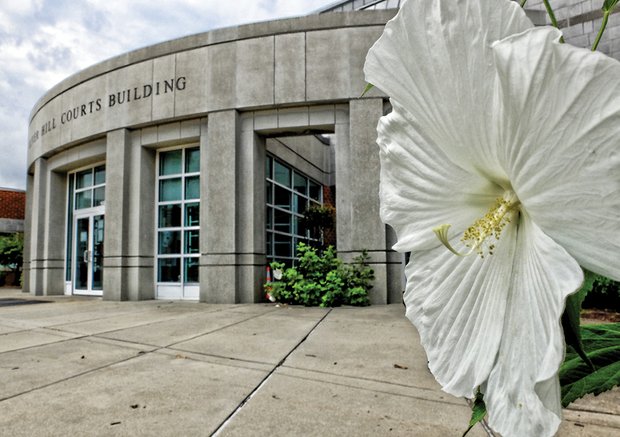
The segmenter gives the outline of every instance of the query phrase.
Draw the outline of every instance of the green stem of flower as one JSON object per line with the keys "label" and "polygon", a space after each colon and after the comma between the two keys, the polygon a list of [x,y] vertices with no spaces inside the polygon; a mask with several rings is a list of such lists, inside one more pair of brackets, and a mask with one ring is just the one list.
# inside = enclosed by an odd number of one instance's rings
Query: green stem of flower
{"label": "green stem of flower", "polygon": [[526,4],[527,0],[521,0],[520,5],[521,8],[524,8],[525,4]]}
{"label": "green stem of flower", "polygon": [[605,9],[604,13],[602,23],[594,43],[591,50],[596,52],[599,43],[601,39],[607,25],[609,16],[611,11]]}
{"label": "green stem of flower", "polygon": [[[551,22],[552,25],[559,30],[559,28],[556,17],[550,4],[549,0],[543,0],[545,6],[548,14],[550,18]],[[560,39],[560,43],[564,43],[564,40],[563,35]]]}

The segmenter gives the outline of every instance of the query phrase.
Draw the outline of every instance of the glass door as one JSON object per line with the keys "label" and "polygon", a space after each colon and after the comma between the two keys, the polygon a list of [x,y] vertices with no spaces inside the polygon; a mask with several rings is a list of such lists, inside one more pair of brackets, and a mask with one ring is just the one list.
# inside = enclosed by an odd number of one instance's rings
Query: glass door
{"label": "glass door", "polygon": [[90,213],[88,214],[76,214],[74,227],[75,233],[74,271],[73,290],[74,294],[93,295],[102,295],[103,284],[104,226],[104,214]]}

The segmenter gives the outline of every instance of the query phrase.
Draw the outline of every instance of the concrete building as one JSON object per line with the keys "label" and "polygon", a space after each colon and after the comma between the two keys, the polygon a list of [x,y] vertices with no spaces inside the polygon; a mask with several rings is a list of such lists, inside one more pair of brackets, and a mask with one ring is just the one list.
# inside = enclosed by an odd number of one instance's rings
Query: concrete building
{"label": "concrete building", "polygon": [[[185,299],[225,303],[262,301],[266,265],[270,259],[291,261],[296,242],[309,238],[299,221],[306,206],[323,202],[327,193],[334,200],[337,213],[336,241],[339,254],[347,260],[368,249],[376,278],[370,301],[375,304],[401,301],[403,270],[403,256],[390,250],[394,240],[393,232],[380,222],[378,193],[379,159],[375,142],[377,119],[389,110],[388,100],[375,89],[360,99],[365,84],[362,69],[367,51],[381,33],[386,22],[395,14],[400,1],[340,1],[313,15],[216,30],[169,41],[112,58],[69,77],[46,93],[32,110],[29,131],[24,290],[37,295],[68,294],[93,294],[110,300]],[[535,11],[530,14],[537,23],[545,22],[544,14]]]}

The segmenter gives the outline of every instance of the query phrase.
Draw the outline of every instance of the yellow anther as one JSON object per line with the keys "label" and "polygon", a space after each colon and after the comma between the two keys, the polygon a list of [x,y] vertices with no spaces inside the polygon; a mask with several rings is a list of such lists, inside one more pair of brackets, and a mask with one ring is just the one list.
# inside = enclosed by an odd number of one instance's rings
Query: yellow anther
{"label": "yellow anther", "polygon": [[[510,222],[511,214],[520,204],[518,199],[513,193],[509,193],[503,197],[497,199],[495,203],[483,217],[475,221],[464,233],[461,240],[465,246],[469,248],[469,251],[462,253],[453,248],[449,241],[448,234],[449,224],[442,225],[433,229],[439,240],[453,253],[459,256],[465,256],[469,255],[475,251],[483,258],[483,244],[488,238],[492,237],[499,241],[502,232],[506,225]],[[487,247],[489,255],[492,255],[496,247],[495,243],[491,243]]]}

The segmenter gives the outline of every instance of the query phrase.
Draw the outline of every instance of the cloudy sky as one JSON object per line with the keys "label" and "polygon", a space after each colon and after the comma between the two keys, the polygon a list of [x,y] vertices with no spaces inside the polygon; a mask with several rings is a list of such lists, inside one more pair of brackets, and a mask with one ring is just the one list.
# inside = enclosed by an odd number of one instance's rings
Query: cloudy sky
{"label": "cloudy sky", "polygon": [[131,50],[178,37],[233,25],[308,14],[324,6],[332,4],[334,0],[112,0],[0,0],[0,187],[25,189],[26,173],[27,128],[30,111],[36,102],[49,88],[70,75],[88,66]]}

